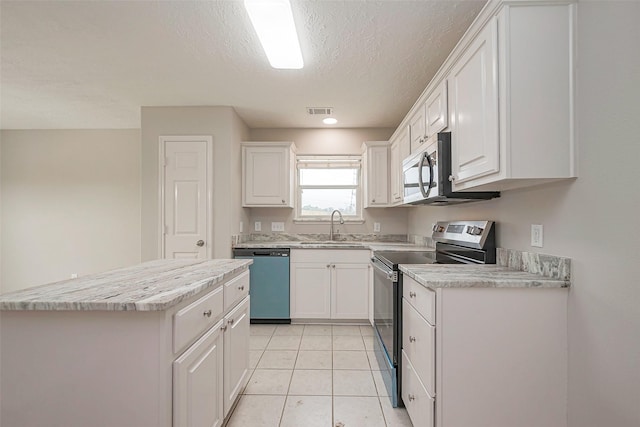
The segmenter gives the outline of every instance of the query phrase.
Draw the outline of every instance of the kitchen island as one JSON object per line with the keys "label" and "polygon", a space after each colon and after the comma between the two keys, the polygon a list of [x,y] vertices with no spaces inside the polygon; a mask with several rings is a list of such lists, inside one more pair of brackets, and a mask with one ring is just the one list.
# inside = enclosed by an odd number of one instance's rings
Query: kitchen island
{"label": "kitchen island", "polygon": [[160,427],[221,424],[248,380],[249,302],[249,260],[156,260],[139,265],[28,289],[0,296],[1,393],[0,424],[4,426],[113,426]]}

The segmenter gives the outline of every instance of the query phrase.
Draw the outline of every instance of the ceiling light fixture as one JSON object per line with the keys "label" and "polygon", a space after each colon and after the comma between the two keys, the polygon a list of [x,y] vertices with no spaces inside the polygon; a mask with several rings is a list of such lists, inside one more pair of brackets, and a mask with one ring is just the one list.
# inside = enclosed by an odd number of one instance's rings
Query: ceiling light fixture
{"label": "ceiling light fixture", "polygon": [[337,123],[337,119],[330,117],[328,117],[323,119],[323,123],[327,125],[332,125]]}
{"label": "ceiling light fixture", "polygon": [[301,69],[304,65],[297,33],[289,0],[244,0],[245,7],[270,63],[273,68],[282,69]]}

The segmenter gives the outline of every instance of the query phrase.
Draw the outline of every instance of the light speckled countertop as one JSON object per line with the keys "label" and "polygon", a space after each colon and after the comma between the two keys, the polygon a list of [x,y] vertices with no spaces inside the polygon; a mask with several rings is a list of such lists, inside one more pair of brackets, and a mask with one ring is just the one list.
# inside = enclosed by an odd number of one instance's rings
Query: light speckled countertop
{"label": "light speckled countertop", "polygon": [[253,248],[257,249],[264,248],[272,248],[276,249],[280,248],[303,249],[359,249],[379,251],[434,251],[435,249],[410,243],[400,242],[361,241],[310,241],[250,241],[234,245],[234,248]]}
{"label": "light speckled countertop", "polygon": [[494,265],[426,264],[427,265],[400,265],[401,271],[424,286],[432,289],[441,288],[463,288],[474,287],[497,288],[561,288],[570,286],[568,281],[544,276],[523,271],[518,271],[504,266]]}
{"label": "light speckled countertop", "polygon": [[253,260],[239,259],[218,259],[216,260],[156,260],[134,266],[86,276],[0,295],[0,310],[82,311],[93,310],[120,311],[162,311],[206,290],[217,287],[227,278],[236,273],[247,269]]}

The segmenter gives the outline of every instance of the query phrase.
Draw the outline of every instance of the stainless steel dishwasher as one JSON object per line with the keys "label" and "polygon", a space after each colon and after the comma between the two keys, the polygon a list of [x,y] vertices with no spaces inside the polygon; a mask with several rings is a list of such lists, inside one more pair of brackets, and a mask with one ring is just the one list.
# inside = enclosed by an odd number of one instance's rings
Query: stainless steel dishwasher
{"label": "stainless steel dishwasher", "polygon": [[250,318],[250,323],[290,323],[290,249],[262,249],[236,248],[234,252],[234,258],[243,259],[252,259],[253,263],[250,267],[250,293],[251,297]]}

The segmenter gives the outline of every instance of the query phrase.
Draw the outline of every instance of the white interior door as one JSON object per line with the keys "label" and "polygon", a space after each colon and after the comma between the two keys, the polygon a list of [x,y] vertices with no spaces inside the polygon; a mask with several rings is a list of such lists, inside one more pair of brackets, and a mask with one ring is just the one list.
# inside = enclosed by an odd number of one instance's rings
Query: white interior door
{"label": "white interior door", "polygon": [[160,137],[161,148],[160,153],[163,169],[161,185],[161,258],[211,258],[211,188],[211,159],[212,141],[211,137]]}

